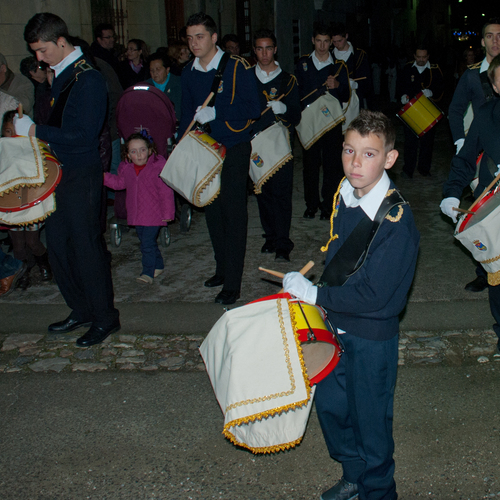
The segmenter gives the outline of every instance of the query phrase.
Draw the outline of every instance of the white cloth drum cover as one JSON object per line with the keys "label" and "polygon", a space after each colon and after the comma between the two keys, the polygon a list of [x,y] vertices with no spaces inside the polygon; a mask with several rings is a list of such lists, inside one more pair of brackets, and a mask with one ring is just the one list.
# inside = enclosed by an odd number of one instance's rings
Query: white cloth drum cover
{"label": "white cloth drum cover", "polygon": [[306,371],[299,340],[293,326],[290,308],[286,299],[274,299],[249,304],[226,312],[210,331],[200,348],[214,391],[225,418],[223,434],[235,444],[249,449],[255,453],[270,453],[293,447],[301,441],[311,409],[315,387],[311,387]]}
{"label": "white cloth drum cover", "polygon": [[351,97],[348,103],[341,103],[344,111],[345,121],[342,125],[343,134],[345,132],[352,121],[354,119],[359,115],[360,109],[360,103],[357,94],[356,90],[351,90]]}
{"label": "white cloth drum cover", "polygon": [[195,131],[190,133],[179,142],[169,157],[160,175],[164,182],[181,195],[190,203],[198,207],[208,206],[218,195],[220,190],[220,176],[225,154],[225,147],[216,142],[205,134],[201,134]]}
{"label": "white cloth drum cover", "polygon": [[345,118],[342,107],[337,99],[327,92],[305,108],[302,112],[300,123],[296,128],[299,138],[304,148],[308,149],[327,132],[345,120]]}
{"label": "white cloth drum cover", "polygon": [[250,167],[249,174],[254,184],[254,190],[255,194],[261,194],[263,184],[283,166],[287,162],[293,158],[288,129],[280,122],[277,122],[254,136],[251,142],[252,147],[252,151],[250,159]]}

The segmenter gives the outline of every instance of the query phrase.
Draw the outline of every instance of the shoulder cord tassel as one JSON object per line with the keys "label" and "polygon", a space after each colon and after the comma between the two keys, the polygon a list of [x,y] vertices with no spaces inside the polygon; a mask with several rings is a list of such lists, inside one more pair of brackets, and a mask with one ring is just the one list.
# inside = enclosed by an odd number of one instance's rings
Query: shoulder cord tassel
{"label": "shoulder cord tassel", "polygon": [[338,234],[333,235],[333,221],[338,211],[338,204],[340,201],[338,199],[341,187],[346,177],[343,177],[339,184],[339,185],[333,199],[332,213],[330,219],[330,238],[325,246],[321,246],[321,252],[327,252],[329,244],[333,241],[338,238]]}

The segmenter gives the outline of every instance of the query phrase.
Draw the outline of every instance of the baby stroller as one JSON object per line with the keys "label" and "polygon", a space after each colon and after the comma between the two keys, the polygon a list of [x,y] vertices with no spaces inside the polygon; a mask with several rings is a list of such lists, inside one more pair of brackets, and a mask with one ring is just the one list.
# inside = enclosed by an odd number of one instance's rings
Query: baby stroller
{"label": "baby stroller", "polygon": [[[172,103],[165,94],[152,85],[144,82],[126,89],[118,102],[116,110],[117,126],[120,137],[125,139],[134,133],[140,132],[145,129],[154,140],[159,154],[167,158],[169,153],[175,132],[176,120],[174,109]],[[128,230],[124,191],[116,191],[114,204],[115,216],[110,220],[111,246],[118,247],[121,243],[123,229]],[[192,215],[191,208],[188,204],[184,204],[176,215],[181,221],[181,231],[189,230]],[[160,230],[160,245],[167,247],[170,243],[170,229],[168,225]]]}

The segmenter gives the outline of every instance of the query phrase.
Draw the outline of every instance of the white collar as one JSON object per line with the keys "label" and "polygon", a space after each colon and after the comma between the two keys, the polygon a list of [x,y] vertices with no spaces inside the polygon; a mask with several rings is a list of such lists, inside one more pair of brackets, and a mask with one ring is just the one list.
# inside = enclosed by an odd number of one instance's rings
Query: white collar
{"label": "white collar", "polygon": [[328,58],[324,61],[319,61],[319,60],[316,55],[315,50],[311,55],[314,65],[318,71],[330,64],[334,64],[334,62],[331,53],[329,53]]}
{"label": "white collar", "polygon": [[276,60],[275,62],[276,68],[272,71],[269,74],[260,67],[259,63],[258,62],[255,66],[255,72],[257,77],[262,84],[265,84],[277,77],[281,72],[282,71],[280,66],[278,62]]}
{"label": "white collar", "polygon": [[54,69],[55,77],[56,77],[70,65],[75,61],[79,59],[83,54],[81,49],[79,46],[75,46],[73,51],[67,56],[57,64],[53,66],[50,66],[53,71]]}
{"label": "white collar", "polygon": [[216,53],[210,62],[205,69],[201,66],[200,62],[198,57],[196,57],[192,66],[191,70],[195,69],[202,72],[208,72],[213,69],[217,69],[220,61],[224,53],[221,48],[217,46],[217,51]]}
{"label": "white collar", "polygon": [[430,69],[430,65],[429,61],[423,66],[421,66],[417,65],[416,60],[413,64],[413,67],[415,67],[421,75],[425,69]]}
{"label": "white collar", "polygon": [[354,50],[352,45],[348,40],[347,45],[348,43],[348,49],[344,51],[340,51],[336,48],[334,48],[334,54],[337,60],[338,59],[343,60],[345,63],[350,56],[350,55],[354,53]]}
{"label": "white collar", "polygon": [[347,179],[343,183],[341,187],[340,193],[347,208],[354,208],[358,206],[364,211],[369,218],[373,221],[380,206],[390,186],[390,180],[386,171],[384,171],[382,177],[374,187],[365,195],[359,199],[354,196],[354,189]]}
{"label": "white collar", "polygon": [[482,62],[479,73],[482,73],[488,70],[489,66],[490,63],[488,63],[486,57],[485,57]]}

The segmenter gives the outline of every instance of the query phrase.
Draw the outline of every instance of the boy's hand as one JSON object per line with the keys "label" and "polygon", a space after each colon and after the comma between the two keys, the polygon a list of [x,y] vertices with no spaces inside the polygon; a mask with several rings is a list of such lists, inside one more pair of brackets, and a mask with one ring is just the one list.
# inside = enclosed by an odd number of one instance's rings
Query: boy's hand
{"label": "boy's hand", "polygon": [[331,75],[327,77],[326,83],[326,87],[331,90],[336,88],[339,87],[340,83],[337,80],[335,76]]}
{"label": "boy's hand", "polygon": [[314,305],[316,302],[318,288],[315,286],[307,279],[298,272],[291,272],[286,274],[283,280],[283,285],[284,291],[303,301]]}
{"label": "boy's hand", "polygon": [[14,117],[13,121],[16,132],[17,135],[22,136],[29,136],[30,129],[34,124],[33,120],[27,115],[23,115],[21,119],[17,113]]}
{"label": "boy's hand", "polygon": [[453,197],[449,197],[444,199],[443,199],[440,205],[441,211],[446,215],[450,217],[456,224],[457,220],[458,212],[452,209],[454,208],[458,208],[461,202],[457,198]]}
{"label": "boy's hand", "polygon": [[204,124],[211,121],[215,120],[216,116],[216,111],[214,107],[210,107],[208,106],[204,108],[201,108],[201,106],[199,106],[196,113],[194,117],[195,120],[201,124]]}

